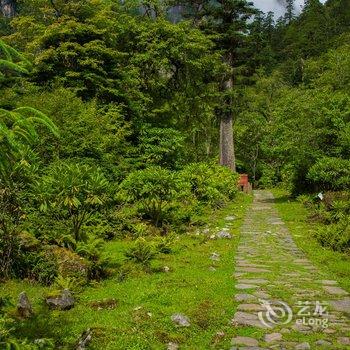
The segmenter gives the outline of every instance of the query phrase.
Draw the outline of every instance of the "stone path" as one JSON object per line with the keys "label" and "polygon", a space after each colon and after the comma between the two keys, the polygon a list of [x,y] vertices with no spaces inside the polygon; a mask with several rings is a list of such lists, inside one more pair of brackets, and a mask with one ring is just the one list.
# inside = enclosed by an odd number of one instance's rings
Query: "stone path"
{"label": "stone path", "polygon": [[266,191],[255,191],[253,204],[248,212],[241,230],[241,239],[236,256],[235,279],[237,310],[232,321],[237,331],[237,335],[232,341],[232,350],[239,349],[251,350],[266,349],[337,349],[341,350],[350,349],[350,297],[346,291],[339,287],[336,281],[332,280],[313,265],[294,242],[287,228],[275,209],[273,195]]}

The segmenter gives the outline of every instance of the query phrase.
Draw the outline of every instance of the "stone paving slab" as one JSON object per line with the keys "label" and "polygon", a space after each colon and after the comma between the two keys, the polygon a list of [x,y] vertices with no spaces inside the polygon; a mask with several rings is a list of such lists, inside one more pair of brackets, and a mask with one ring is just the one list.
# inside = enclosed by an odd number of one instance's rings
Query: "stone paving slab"
{"label": "stone paving slab", "polygon": [[248,211],[243,225],[241,229],[241,239],[236,254],[234,278],[237,292],[234,299],[237,304],[237,310],[232,319],[232,324],[242,336],[246,334],[244,329],[259,329],[264,335],[253,339],[251,345],[232,342],[232,349],[293,349],[297,350],[322,349],[350,350],[350,296],[346,291],[339,287],[337,282],[318,269],[296,245],[286,226],[275,208],[273,195],[267,191],[254,191],[254,200],[252,206]]}

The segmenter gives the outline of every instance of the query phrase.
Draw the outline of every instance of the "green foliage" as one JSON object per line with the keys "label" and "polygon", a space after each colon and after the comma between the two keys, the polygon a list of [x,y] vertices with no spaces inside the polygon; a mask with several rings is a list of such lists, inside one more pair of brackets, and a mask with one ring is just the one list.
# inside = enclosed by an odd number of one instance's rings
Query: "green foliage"
{"label": "green foliage", "polygon": [[15,332],[18,321],[11,317],[5,312],[5,308],[13,305],[8,297],[0,297],[0,345],[1,349],[8,350],[25,350],[54,349],[54,343],[49,339],[38,339],[33,343],[26,340],[17,340],[13,335]]}
{"label": "green foliage", "polygon": [[108,261],[102,256],[103,251],[104,241],[100,239],[91,238],[86,242],[78,242],[76,249],[77,253],[86,258],[89,262],[88,269],[88,278],[91,280],[100,280],[108,275],[107,269],[108,265]]}
{"label": "green foliage", "polygon": [[139,149],[138,151],[141,156],[141,162],[148,164],[157,165],[171,169],[177,169],[184,160],[184,137],[181,132],[170,128],[153,128],[146,126],[141,132]]}
{"label": "green foliage", "polygon": [[260,170],[261,171],[260,176],[258,183],[259,186],[263,188],[270,188],[274,187],[277,181],[278,181],[277,178],[276,170],[275,169],[268,166],[262,166]]}
{"label": "green foliage", "polygon": [[9,84],[8,83],[13,81],[12,76],[20,76],[24,74],[28,74],[32,66],[28,60],[23,55],[13,48],[5,43],[4,41],[0,40],[0,86],[5,83]]}
{"label": "green foliage", "polygon": [[20,261],[19,244],[18,238],[16,234],[11,231],[7,231],[8,224],[3,218],[2,225],[2,230],[0,233],[0,263],[1,261],[0,270],[0,278],[7,278],[15,275],[15,273],[18,261]]}
{"label": "green foliage", "polygon": [[17,231],[19,223],[23,214],[21,207],[21,194],[24,189],[32,179],[32,175],[35,170],[35,164],[36,158],[30,147],[36,140],[39,136],[37,130],[40,125],[46,126],[54,135],[57,135],[57,128],[48,117],[39,111],[29,107],[20,107],[10,111],[0,108],[0,239],[3,243],[0,255],[1,263],[1,275],[7,276],[13,272],[13,266],[18,258],[18,242]]}
{"label": "green foliage", "polygon": [[341,220],[338,223],[325,226],[317,231],[316,237],[323,246],[332,248],[333,250],[343,252],[349,253],[350,249],[350,223],[349,218]]}
{"label": "green foliage", "polygon": [[349,57],[350,49],[350,44],[346,44],[340,46],[335,49],[331,49],[321,56],[316,59],[307,60],[304,73],[304,82],[316,88],[320,86],[326,87],[332,90],[348,90],[350,87],[350,76],[349,67],[350,61]]}
{"label": "green foliage", "polygon": [[126,259],[133,262],[138,263],[148,268],[151,262],[155,257],[156,255],[154,248],[152,244],[147,242],[145,239],[139,239],[134,242],[134,243],[125,253],[125,255]]}
{"label": "green foliage", "polygon": [[337,158],[322,158],[315,163],[310,169],[308,174],[308,178],[314,183],[322,190],[344,190],[350,188],[350,160],[343,159]]}
{"label": "green foliage", "polygon": [[59,162],[52,165],[45,176],[37,183],[34,189],[35,196],[40,202],[40,209],[45,213],[53,215],[57,218],[65,218],[71,221],[71,231],[72,235],[76,241],[85,240],[84,233],[81,232],[82,226],[95,210],[105,205],[109,198],[107,190],[108,188],[108,182],[100,169],[95,169],[87,165],[81,164],[72,164]]}
{"label": "green foliage", "polygon": [[213,207],[219,207],[224,205],[228,200],[232,200],[237,192],[238,176],[226,167],[222,167],[218,165],[210,165],[203,163],[195,163],[186,166],[179,174],[179,175],[184,181],[189,183],[191,192],[199,202],[205,203]]}
{"label": "green foliage", "polygon": [[16,269],[15,265],[21,261],[20,256],[18,233],[18,226],[22,218],[23,214],[21,207],[22,198],[21,200],[22,191],[32,179],[32,174],[35,168],[30,162],[36,160],[34,155],[30,148],[38,136],[37,129],[38,125],[43,125],[48,128],[51,132],[57,135],[57,128],[47,116],[40,112],[30,107],[22,107],[9,111],[2,109],[0,111],[0,243],[1,241],[0,258],[1,266],[0,271],[0,275],[6,277],[13,273]]}
{"label": "green foliage", "polygon": [[157,166],[133,172],[120,184],[120,195],[121,199],[127,202],[136,204],[146,219],[149,219],[157,226],[161,225],[166,218],[164,217],[166,209],[179,193],[184,190],[174,173],[169,170],[167,170]]}
{"label": "green foliage", "polygon": [[183,225],[187,225],[201,208],[208,205],[214,208],[221,207],[234,198],[237,191],[237,186],[238,176],[227,168],[216,165],[208,165],[204,163],[193,163],[176,172],[158,167],[152,167],[131,173],[120,185],[119,199],[125,202],[134,204],[145,219],[149,219],[155,226],[162,226],[167,232],[166,223],[182,229]]}
{"label": "green foliage", "polygon": [[45,252],[34,252],[24,255],[24,261],[27,266],[21,266],[17,274],[17,275],[21,275],[24,277],[28,277],[39,282],[40,283],[46,285],[51,285],[54,281],[57,276],[58,272],[58,266],[52,254]]}
{"label": "green foliage", "polygon": [[49,295],[59,295],[62,291],[66,289],[72,292],[76,292],[80,287],[80,281],[74,278],[68,277],[63,277],[62,275],[58,275],[54,281],[53,288],[52,292],[51,290]]}
{"label": "green foliage", "polygon": [[175,239],[175,237],[171,235],[167,235],[166,237],[162,237],[160,241],[157,245],[156,248],[159,253],[166,254],[171,254],[173,251],[173,247]]}
{"label": "green foliage", "polygon": [[[322,223],[323,225],[319,227],[315,234],[315,236],[322,246],[330,248],[336,251],[348,253],[350,248],[350,233],[349,229],[350,219],[350,193],[347,191],[328,191],[323,193],[322,200],[317,196],[299,196],[299,201],[303,203],[311,212],[309,218],[313,222],[317,221]],[[325,174],[321,173],[319,177],[323,178]]]}
{"label": "green foliage", "polygon": [[[76,7],[73,12],[69,12],[57,19],[43,10],[43,6],[39,6],[40,21],[33,21],[33,16],[24,16],[15,20],[16,33],[11,36],[11,40],[24,44],[26,48],[34,57],[33,80],[39,84],[62,85],[74,91],[85,100],[95,98],[102,102],[113,102],[123,107],[123,112],[138,124],[148,121],[156,121],[163,126],[181,123],[181,127],[186,127],[190,118],[201,119],[200,111],[209,110],[214,104],[210,97],[213,93],[213,84],[207,77],[216,75],[221,65],[219,55],[210,51],[213,45],[210,39],[187,23],[173,24],[161,17],[154,19],[132,16],[117,5],[111,6],[102,2],[95,4],[81,17],[79,13],[84,7],[89,5],[85,3],[71,4],[67,8]],[[198,99],[199,94],[208,100]]]}
{"label": "green foliage", "polygon": [[[203,221],[203,213],[226,205],[236,197],[238,175],[214,164],[219,146],[219,120],[223,115],[233,117],[238,172],[248,173],[256,186],[269,187],[282,183],[296,194],[324,190],[345,191],[349,188],[350,148],[349,92],[350,82],[349,9],[348,0],[329,0],[325,5],[316,0],[308,0],[300,15],[293,13],[292,0],[287,0],[287,14],[275,23],[272,14],[261,14],[247,1],[156,1],[17,0],[18,15],[10,21],[0,20],[0,82],[1,95],[0,108],[0,278],[24,278],[61,289],[84,285],[89,280],[99,280],[108,276],[114,263],[105,258],[105,239],[139,238],[125,253],[126,261],[117,272],[119,280],[144,274],[157,254],[175,253],[182,245],[177,246],[173,235],[186,231],[189,225]],[[302,199],[309,208],[315,207],[312,217],[325,225],[316,235],[323,245],[342,252],[349,252],[349,196],[326,192],[322,202],[312,195]],[[13,321],[0,310],[0,344],[20,349],[66,347],[66,342],[31,344],[27,340],[13,340]],[[167,21],[173,5],[180,5],[187,20]],[[209,328],[205,311],[193,312],[199,324]],[[234,80],[234,89],[222,92],[228,77]],[[207,254],[205,245],[196,248],[204,259]],[[36,327],[35,323],[24,322],[17,327]],[[154,244],[144,240],[155,235]],[[161,255],[162,259],[171,260],[172,256]]]}
{"label": "green foliage", "polygon": [[15,339],[11,339],[10,333],[12,329],[11,327],[11,323],[13,326],[14,320],[5,315],[1,314],[0,317],[0,345],[3,349],[16,350],[21,350],[20,345]]}
{"label": "green foliage", "polygon": [[119,93],[113,86],[112,81],[122,74],[118,69],[118,60],[124,56],[117,51],[113,50],[107,46],[104,37],[105,30],[100,29],[92,24],[85,23],[81,23],[71,18],[67,17],[58,22],[54,23],[48,27],[38,43],[41,49],[41,53],[36,57],[34,73],[37,81],[47,80],[53,81],[57,76],[64,86],[72,87],[81,97],[88,98],[99,96],[107,101],[114,97],[118,97]]}
{"label": "green foliage", "polygon": [[134,151],[134,147],[130,141],[134,131],[130,122],[126,120],[121,106],[114,104],[107,104],[101,105],[94,101],[85,102],[68,89],[62,87],[51,91],[43,91],[30,84],[25,95],[20,97],[21,104],[31,105],[38,109],[46,112],[58,127],[60,131],[60,138],[56,138],[49,134],[41,138],[38,143],[36,149],[45,164],[49,163],[53,158],[78,160],[92,166],[103,168],[108,179],[117,182],[132,165],[129,159]]}
{"label": "green foliage", "polygon": [[46,285],[50,285],[58,274],[58,266],[53,256],[48,251],[42,250],[40,244],[35,243],[33,246],[26,244],[23,239],[23,233],[18,233],[15,229],[9,233],[0,235],[0,257],[2,264],[0,271],[0,275],[2,278],[13,277],[26,278],[40,283]]}
{"label": "green foliage", "polygon": [[58,132],[56,127],[49,118],[38,110],[28,107],[20,107],[11,111],[0,109],[0,148],[1,152],[0,161],[0,168],[1,182],[8,183],[13,175],[13,172],[28,165],[24,156],[28,151],[27,146],[33,143],[38,136],[37,130],[36,129],[38,125],[45,125],[53,134],[57,136]]}
{"label": "green foliage", "polygon": [[[339,162],[348,159],[349,119],[350,101],[348,97],[348,75],[349,67],[345,58],[348,47],[344,45],[316,59],[311,59],[303,62],[303,78],[304,84],[292,87],[285,81],[282,71],[278,70],[268,77],[264,74],[258,75],[256,85],[245,89],[242,104],[242,111],[238,120],[239,126],[237,130],[237,145],[241,147],[237,154],[242,161],[240,166],[243,171],[249,173],[253,179],[258,180],[261,185],[270,187],[282,182],[296,194],[317,191],[317,184],[308,177],[310,168],[323,158],[338,158]],[[336,79],[336,75],[342,78]]]}

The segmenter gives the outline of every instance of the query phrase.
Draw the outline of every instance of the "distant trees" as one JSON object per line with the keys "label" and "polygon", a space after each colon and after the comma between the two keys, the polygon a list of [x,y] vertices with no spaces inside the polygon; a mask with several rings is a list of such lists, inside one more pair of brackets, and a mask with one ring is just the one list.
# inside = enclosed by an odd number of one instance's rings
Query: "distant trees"
{"label": "distant trees", "polygon": [[247,39],[248,27],[248,20],[258,12],[254,9],[253,4],[245,0],[237,1],[226,1],[226,0],[214,2],[206,0],[193,2],[185,0],[178,2],[184,6],[188,17],[193,19],[194,23],[205,32],[215,37],[216,49],[220,52],[225,63],[228,69],[222,72],[220,79],[220,86],[222,94],[221,106],[218,110],[220,123],[220,164],[228,167],[234,171],[236,170],[236,161],[233,136],[234,113],[233,104],[233,93],[235,84],[237,84],[239,72],[244,60],[244,52],[246,48],[245,44]]}
{"label": "distant trees", "polygon": [[294,0],[286,0],[286,7],[285,20],[289,23],[291,22],[295,15],[295,7]]}
{"label": "distant trees", "polygon": [[237,74],[243,58],[242,51],[244,52],[244,43],[246,39],[245,34],[248,30],[247,20],[256,12],[250,3],[246,1],[235,2],[227,1],[221,1],[219,9],[211,8],[210,13],[213,22],[209,26],[215,34],[219,34],[218,43],[219,50],[223,50],[223,58],[226,64],[230,67],[230,71],[223,77],[223,83],[222,87],[224,91],[224,107],[221,111],[220,122],[220,164],[227,166],[236,172],[236,160],[233,136],[233,126],[235,117],[233,114],[233,92],[234,86],[237,82]]}
{"label": "distant trees", "polygon": [[[218,132],[214,114],[218,101],[216,91],[218,77],[224,69],[219,53],[213,50],[213,42],[209,37],[186,22],[172,24],[163,17],[151,18],[141,15],[131,15],[128,8],[123,10],[118,6],[103,6],[99,2],[95,8],[79,6],[70,2],[66,4],[57,1],[56,4],[63,15],[69,6],[78,6],[79,10],[69,12],[71,16],[62,16],[59,21],[52,13],[48,5],[32,10],[40,20],[33,22],[30,16],[18,16],[15,21],[16,31],[10,38],[25,48],[34,58],[34,67],[32,81],[39,86],[43,84],[50,89],[58,84],[71,90],[85,101],[96,99],[97,104],[113,103],[119,106],[120,112],[128,121],[132,121],[136,138],[145,123],[149,123],[150,127],[171,128],[175,125],[179,131],[184,133],[187,146],[193,149],[193,160],[200,154],[201,159],[218,151],[216,146],[208,150],[208,138],[213,146],[216,142]],[[204,133],[209,135],[205,138]]]}
{"label": "distant trees", "polygon": [[[347,172],[340,171],[341,167],[346,164],[349,158],[350,134],[350,120],[347,112],[350,107],[350,101],[348,96],[350,67],[348,60],[349,50],[349,45],[344,45],[317,58],[304,60],[303,83],[292,86],[284,79],[283,65],[270,76],[260,75],[257,79],[256,85],[245,89],[244,101],[237,125],[238,157],[243,163],[246,170],[259,181],[262,186],[272,186],[278,182],[282,182],[296,193],[316,190],[322,184],[326,184],[328,188],[339,188],[347,186]],[[330,180],[330,174],[334,174],[334,184]]]}

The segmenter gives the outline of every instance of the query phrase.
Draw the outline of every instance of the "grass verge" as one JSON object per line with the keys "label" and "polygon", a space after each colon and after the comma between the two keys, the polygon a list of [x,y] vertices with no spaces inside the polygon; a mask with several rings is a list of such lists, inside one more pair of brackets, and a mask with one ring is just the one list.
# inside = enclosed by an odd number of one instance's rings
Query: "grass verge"
{"label": "grass verge", "polygon": [[[76,306],[71,310],[63,312],[48,310],[42,301],[49,288],[23,281],[10,281],[0,286],[0,296],[8,295],[15,301],[19,293],[25,289],[33,304],[36,316],[29,320],[19,320],[15,327],[16,335],[33,340],[39,338],[53,338],[65,349],[70,349],[82,332],[88,328],[93,328],[93,339],[89,349],[103,349],[108,350],[125,349],[165,349],[168,342],[180,343],[182,349],[229,348],[234,329],[229,323],[235,311],[233,301],[234,287],[232,275],[234,256],[239,237],[239,231],[245,212],[251,201],[251,197],[239,195],[236,201],[224,209],[208,214],[202,219],[208,223],[209,235],[195,230],[189,234],[178,236],[175,241],[172,254],[159,254],[152,265],[154,273],[146,273],[139,266],[135,274],[131,274],[122,281],[116,276],[87,287],[76,295],[77,301]],[[106,253],[111,262],[122,263],[123,252],[133,242],[125,240],[106,243]],[[237,217],[230,226],[231,239],[210,239],[210,235],[229,223],[223,218],[233,214]],[[182,313],[189,318],[192,326],[179,328],[170,320],[173,313]],[[209,259],[213,252],[220,254],[220,261],[215,262]],[[165,266],[169,267],[170,272],[161,272]],[[113,304],[107,301],[114,299]]]}
{"label": "grass verge", "polygon": [[275,197],[276,206],[282,219],[286,224],[299,248],[305,252],[309,258],[313,262],[339,282],[343,288],[350,292],[350,256],[346,254],[340,253],[321,246],[314,236],[315,231],[323,224],[308,221],[309,211],[303,204],[291,198],[286,191],[279,189],[272,190]]}

